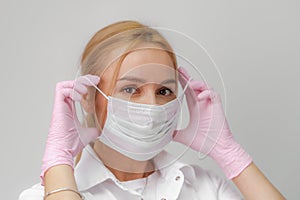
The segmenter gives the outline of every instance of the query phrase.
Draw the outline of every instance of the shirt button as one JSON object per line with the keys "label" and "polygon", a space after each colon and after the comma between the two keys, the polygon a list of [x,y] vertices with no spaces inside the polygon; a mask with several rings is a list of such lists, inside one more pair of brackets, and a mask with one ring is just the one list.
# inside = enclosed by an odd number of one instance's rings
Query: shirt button
{"label": "shirt button", "polygon": [[177,181],[179,181],[181,177],[179,176],[178,176],[174,179]]}

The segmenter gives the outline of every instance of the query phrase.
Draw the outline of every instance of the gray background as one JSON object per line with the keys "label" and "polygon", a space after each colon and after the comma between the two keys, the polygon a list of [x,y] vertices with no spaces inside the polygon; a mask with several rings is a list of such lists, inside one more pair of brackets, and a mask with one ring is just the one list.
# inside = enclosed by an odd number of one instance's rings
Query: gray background
{"label": "gray background", "polygon": [[[3,0],[0,3],[0,13],[1,97],[1,138],[0,142],[1,172],[1,199],[16,199],[21,191],[39,181],[40,166],[51,115],[55,84],[60,80],[74,79],[81,52],[88,39],[99,29],[105,25],[119,20],[130,19],[138,20],[149,25],[166,27],[186,33],[204,45],[219,66],[225,84],[227,99],[226,105],[228,121],[236,138],[251,155],[258,166],[288,199],[300,199],[298,188],[300,177],[297,171],[300,167],[299,155],[300,149],[300,130],[299,126],[300,112],[300,96],[298,88],[299,82],[300,2],[291,0],[280,1],[274,0],[231,0],[183,1],[179,2],[171,1],[107,1],[91,0],[87,1],[55,0],[50,1],[30,0],[25,1]],[[218,173],[222,174],[211,159],[199,161],[195,152],[189,151],[183,159],[191,163],[197,163]]]}

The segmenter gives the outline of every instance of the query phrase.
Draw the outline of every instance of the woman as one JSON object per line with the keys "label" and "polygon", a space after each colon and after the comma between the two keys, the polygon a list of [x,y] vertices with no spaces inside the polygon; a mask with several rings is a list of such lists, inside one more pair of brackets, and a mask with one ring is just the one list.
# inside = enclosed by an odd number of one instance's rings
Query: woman
{"label": "woman", "polygon": [[[73,199],[171,199],[240,199],[239,194],[225,181],[198,166],[188,165],[177,161],[162,149],[173,140],[186,145],[194,150],[208,155],[216,161],[227,177],[233,181],[245,199],[284,199],[277,189],[268,181],[252,161],[251,157],[247,154],[239,144],[235,142],[225,118],[219,96],[205,84],[199,81],[193,81],[183,68],[177,68],[176,58],[169,43],[156,31],[135,21],[122,21],[108,26],[97,32],[87,45],[83,53],[81,63],[83,76],[74,81],[61,82],[57,84],[52,119],[44,155],[41,177],[43,186],[36,185],[20,194],[20,200],[31,199]],[[183,96],[177,91],[178,81],[184,89],[190,113],[190,122],[187,128],[179,131],[175,130],[178,118],[178,110]],[[87,114],[86,119],[87,127],[82,127],[73,112],[74,101],[79,101]],[[73,160],[82,150],[81,158],[74,170]]]}

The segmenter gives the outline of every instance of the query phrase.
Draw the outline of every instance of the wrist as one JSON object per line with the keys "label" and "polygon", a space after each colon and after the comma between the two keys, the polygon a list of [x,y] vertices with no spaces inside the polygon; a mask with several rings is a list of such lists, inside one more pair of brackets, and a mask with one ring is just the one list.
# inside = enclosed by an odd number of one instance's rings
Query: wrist
{"label": "wrist", "polygon": [[[67,188],[74,191],[78,191],[77,186],[75,181],[74,172],[73,168],[71,166],[62,164],[63,165],[57,165],[50,168],[49,169],[45,174],[45,194],[50,193],[59,189],[63,188]],[[52,199],[52,197],[55,199],[59,198],[60,199],[81,199],[76,193],[68,191],[64,191],[62,192],[56,193],[50,196],[46,199]]]}
{"label": "wrist", "polygon": [[47,157],[49,156],[44,156],[43,160],[43,164],[42,164],[40,177],[41,179],[42,185],[44,185],[45,178],[46,172],[47,174],[49,170],[55,167],[55,168],[59,166],[67,166],[73,170],[74,166],[74,161],[73,157],[67,156],[68,157],[64,156],[60,155],[61,156],[57,156],[51,157],[53,156]]}
{"label": "wrist", "polygon": [[219,151],[216,151],[220,153],[216,155],[213,158],[217,163],[224,173],[228,179],[232,179],[237,176],[248,166],[252,163],[252,159],[251,157],[238,143],[234,142],[229,145],[224,149],[224,148]]}

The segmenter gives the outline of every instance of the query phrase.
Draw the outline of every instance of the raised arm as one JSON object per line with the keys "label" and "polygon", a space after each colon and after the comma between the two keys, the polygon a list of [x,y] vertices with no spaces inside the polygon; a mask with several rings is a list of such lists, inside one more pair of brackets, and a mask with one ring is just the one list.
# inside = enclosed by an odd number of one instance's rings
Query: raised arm
{"label": "raised arm", "polygon": [[45,200],[53,200],[57,199],[72,200],[82,199],[79,192],[78,192],[73,172],[73,159],[90,141],[98,136],[98,131],[94,128],[83,128],[80,124],[76,116],[74,101],[80,101],[83,95],[87,93],[87,87],[91,85],[91,82],[96,85],[99,81],[99,77],[90,75],[86,75],[90,81],[87,81],[86,77],[80,77],[75,81],[65,81],[57,84],[56,89],[55,98],[51,122],[43,158],[43,162],[41,175],[42,183],[45,187]]}
{"label": "raised arm", "polygon": [[[174,133],[174,140],[188,146],[196,151],[209,156],[215,160],[227,177],[233,181],[246,199],[252,200],[265,199],[285,199],[272,184],[267,179],[252,161],[252,159],[248,153],[235,141],[231,132],[224,113],[220,96],[209,87],[204,82],[192,80],[186,93],[187,102],[190,113],[190,122],[186,129],[178,131]],[[183,68],[179,68],[179,80],[183,86],[190,78],[188,74]]]}

